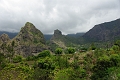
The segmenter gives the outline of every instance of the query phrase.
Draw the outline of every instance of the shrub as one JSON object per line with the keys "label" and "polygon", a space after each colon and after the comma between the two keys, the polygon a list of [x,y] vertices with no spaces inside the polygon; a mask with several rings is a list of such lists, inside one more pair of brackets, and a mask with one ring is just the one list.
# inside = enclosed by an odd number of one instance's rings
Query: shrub
{"label": "shrub", "polygon": [[57,48],[55,51],[55,54],[62,54],[62,50],[63,51],[61,48]]}
{"label": "shrub", "polygon": [[44,59],[39,59],[38,63],[38,67],[42,69],[45,69],[50,70],[48,69],[54,70],[55,66],[53,60],[51,58],[47,57]]}
{"label": "shrub", "polygon": [[67,48],[67,52],[70,54],[71,54],[75,53],[75,49],[70,47],[71,48]]}
{"label": "shrub", "polygon": [[44,50],[46,51],[43,51],[38,54],[38,57],[45,57],[50,56],[50,51],[48,50]]}
{"label": "shrub", "polygon": [[13,58],[13,62],[16,63],[23,61],[22,60],[22,56],[18,55],[17,56]]}

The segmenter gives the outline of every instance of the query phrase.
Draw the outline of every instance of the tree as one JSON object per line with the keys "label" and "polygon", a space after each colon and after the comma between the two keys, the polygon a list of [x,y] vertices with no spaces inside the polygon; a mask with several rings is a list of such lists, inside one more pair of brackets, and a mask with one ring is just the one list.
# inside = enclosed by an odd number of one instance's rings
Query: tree
{"label": "tree", "polygon": [[120,40],[117,40],[117,42],[116,40],[114,44],[119,46],[120,48]]}
{"label": "tree", "polygon": [[57,48],[55,51],[55,55],[56,53],[58,60],[57,58],[59,67],[61,66],[60,62],[61,63],[60,61],[60,56],[61,58],[60,54],[62,54],[62,49],[61,48]]}
{"label": "tree", "polygon": [[38,57],[45,57],[50,56],[50,51],[49,50],[45,50],[41,52],[38,54]]}
{"label": "tree", "polygon": [[62,50],[63,51],[61,48],[57,48],[55,51],[55,54],[59,54],[57,55],[62,54]]}
{"label": "tree", "polygon": [[39,59],[38,63],[38,67],[42,69],[50,70],[54,70],[55,66],[54,67],[54,63],[52,59],[48,57],[44,58],[46,59]]}
{"label": "tree", "polygon": [[11,44],[13,48],[15,45],[15,41],[11,41],[13,42]]}
{"label": "tree", "polygon": [[13,58],[13,62],[16,63],[23,61],[22,60],[22,56],[18,55],[17,56]]}
{"label": "tree", "polygon": [[51,75],[53,70],[55,69],[55,65],[53,61],[50,57],[46,57],[44,58],[40,58],[37,62],[37,64],[35,61],[34,67],[34,71],[32,77],[33,75],[33,80],[52,80],[52,79]]}
{"label": "tree", "polygon": [[5,61],[5,57],[3,53],[0,53],[0,69],[5,67],[6,65]]}
{"label": "tree", "polygon": [[70,54],[71,54],[75,53],[75,49],[70,47],[71,48],[67,48],[67,52]]}
{"label": "tree", "polygon": [[1,47],[3,51],[4,52],[6,48],[6,43],[3,43],[1,46]]}
{"label": "tree", "polygon": [[96,48],[95,44],[93,42],[90,47],[90,50],[95,50]]}

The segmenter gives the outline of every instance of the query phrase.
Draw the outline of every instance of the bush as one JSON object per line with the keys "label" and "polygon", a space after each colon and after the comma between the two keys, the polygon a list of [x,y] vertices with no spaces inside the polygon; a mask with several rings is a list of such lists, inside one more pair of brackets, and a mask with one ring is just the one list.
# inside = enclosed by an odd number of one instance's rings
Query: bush
{"label": "bush", "polygon": [[62,54],[62,50],[63,51],[61,48],[57,48],[55,51],[55,54]]}
{"label": "bush", "polygon": [[29,56],[25,59],[28,61],[36,60],[37,58],[37,56]]}
{"label": "bush", "polygon": [[38,63],[38,67],[42,69],[53,70],[54,70],[55,66],[53,60],[51,58],[47,57],[44,59],[39,59]]}
{"label": "bush", "polygon": [[120,63],[120,56],[117,54],[112,54],[110,57],[112,67],[113,66],[120,66],[119,61]]}
{"label": "bush", "polygon": [[110,74],[110,68],[115,67],[119,67],[120,57],[118,54],[113,54],[109,56],[107,56],[105,55],[99,58],[97,61],[96,65],[92,68],[93,70],[93,75],[91,77],[92,80],[96,80],[99,79],[103,80],[107,77],[106,76]]}
{"label": "bush", "polygon": [[70,47],[71,48],[67,48],[67,52],[70,54],[71,54],[75,53],[75,49]]}
{"label": "bush", "polygon": [[22,56],[17,55],[17,56],[13,58],[13,62],[16,63],[23,61],[22,60]]}
{"label": "bush", "polygon": [[48,56],[49,58],[50,54],[50,51],[48,50],[47,50],[40,52],[38,55],[38,57],[47,57]]}
{"label": "bush", "polygon": [[97,61],[96,65],[92,68],[93,72],[93,75],[91,77],[92,80],[102,79],[104,77],[108,74],[106,70],[110,67],[111,67],[111,62],[109,57],[105,55],[104,56],[99,58]]}

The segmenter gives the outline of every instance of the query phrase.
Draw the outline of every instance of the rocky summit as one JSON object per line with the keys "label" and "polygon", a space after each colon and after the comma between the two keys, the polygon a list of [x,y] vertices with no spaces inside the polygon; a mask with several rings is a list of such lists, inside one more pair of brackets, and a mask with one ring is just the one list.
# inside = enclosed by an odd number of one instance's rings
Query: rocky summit
{"label": "rocky summit", "polygon": [[11,40],[15,42],[15,46],[14,50],[15,48],[15,53],[20,54],[24,56],[32,55],[42,51],[43,50],[47,49],[46,48],[45,44],[45,40],[42,32],[35,27],[32,23],[28,22],[27,22],[24,27],[22,27],[20,31],[16,37],[12,39],[14,40]]}
{"label": "rocky summit", "polygon": [[49,46],[52,48],[53,48],[54,51],[57,47],[65,48],[64,49],[69,46],[72,45],[74,45],[74,41],[73,43],[72,39],[67,36],[63,35],[61,31],[57,29],[53,31],[55,32],[54,33],[50,40]]}
{"label": "rocky summit", "polygon": [[6,42],[10,41],[10,39],[8,35],[4,33],[4,35],[3,33],[0,37],[0,44],[3,43],[8,43]]}
{"label": "rocky summit", "polygon": [[53,31],[55,32],[54,33],[51,39],[52,40],[54,40],[59,39],[63,36],[61,31],[57,29]]}

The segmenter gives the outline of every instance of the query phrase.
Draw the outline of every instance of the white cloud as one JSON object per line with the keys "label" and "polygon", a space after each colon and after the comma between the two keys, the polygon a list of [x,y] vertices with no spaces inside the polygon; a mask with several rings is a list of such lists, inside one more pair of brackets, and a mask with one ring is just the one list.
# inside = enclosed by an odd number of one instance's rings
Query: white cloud
{"label": "white cloud", "polygon": [[60,29],[63,33],[72,33],[83,32],[87,31],[91,28],[95,26],[94,25],[109,21],[114,20],[120,17],[119,12],[120,14],[120,1],[118,0],[0,0],[0,30],[15,31],[19,31],[21,27],[23,27],[26,22],[31,22],[39,29],[44,33],[54,33],[52,32],[56,29]]}

